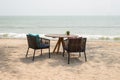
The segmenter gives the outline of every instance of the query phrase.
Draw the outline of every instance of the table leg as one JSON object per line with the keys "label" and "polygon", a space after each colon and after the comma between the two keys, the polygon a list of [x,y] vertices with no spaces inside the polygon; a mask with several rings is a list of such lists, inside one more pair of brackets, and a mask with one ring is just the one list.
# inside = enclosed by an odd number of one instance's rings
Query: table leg
{"label": "table leg", "polygon": [[59,53],[60,46],[63,40],[63,38],[59,38],[59,42],[57,50],[57,53]]}
{"label": "table leg", "polygon": [[61,43],[62,43],[62,47],[63,45],[63,38],[59,38],[59,39],[56,44],[54,49],[53,52],[54,53],[57,48],[57,53],[59,53],[59,51]]}
{"label": "table leg", "polygon": [[61,40],[58,40],[53,51],[54,54],[55,52],[55,51],[60,41]]}

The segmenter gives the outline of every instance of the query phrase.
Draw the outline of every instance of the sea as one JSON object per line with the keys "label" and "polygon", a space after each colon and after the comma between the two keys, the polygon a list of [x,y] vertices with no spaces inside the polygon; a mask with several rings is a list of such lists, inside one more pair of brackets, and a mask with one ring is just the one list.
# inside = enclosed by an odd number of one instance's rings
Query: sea
{"label": "sea", "polygon": [[105,40],[120,40],[120,16],[0,16],[0,38],[26,38],[26,34],[32,33],[34,34],[38,34],[42,37],[45,37],[45,34],[64,34],[67,32],[65,31],[70,31],[70,34],[75,34],[83,37],[87,37],[87,38],[92,40],[96,39]]}

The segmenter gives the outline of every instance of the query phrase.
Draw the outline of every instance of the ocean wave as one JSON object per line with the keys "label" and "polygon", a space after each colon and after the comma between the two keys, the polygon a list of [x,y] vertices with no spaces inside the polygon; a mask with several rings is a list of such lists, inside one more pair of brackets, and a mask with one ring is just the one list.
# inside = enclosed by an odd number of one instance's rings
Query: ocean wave
{"label": "ocean wave", "polygon": [[[77,35],[80,37],[86,37],[90,40],[120,40],[120,35],[113,36],[99,35],[86,35],[82,34],[84,35],[80,34],[82,35],[76,34]],[[26,34],[24,33],[0,33],[0,37],[1,39],[4,38],[24,38],[22,39],[26,38]],[[45,34],[40,34],[39,33],[40,37],[47,38],[54,40],[56,40],[56,38],[54,38],[46,37]]]}
{"label": "ocean wave", "polygon": [[26,36],[26,34],[22,33],[21,34],[17,33],[0,33],[0,38],[25,38]]}
{"label": "ocean wave", "polygon": [[120,40],[120,35],[108,36],[110,35],[83,35],[80,37],[86,37],[90,40]]}

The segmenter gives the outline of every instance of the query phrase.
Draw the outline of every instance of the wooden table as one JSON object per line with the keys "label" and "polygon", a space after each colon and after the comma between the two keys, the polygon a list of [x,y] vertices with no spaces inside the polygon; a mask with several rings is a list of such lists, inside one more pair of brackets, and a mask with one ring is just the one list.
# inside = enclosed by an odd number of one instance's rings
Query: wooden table
{"label": "wooden table", "polygon": [[59,53],[60,46],[62,43],[62,47],[64,47],[64,38],[73,38],[78,37],[78,35],[74,35],[70,34],[71,35],[61,34],[48,34],[44,36],[55,38],[59,38],[57,42],[53,51],[54,54],[57,49],[57,53]]}

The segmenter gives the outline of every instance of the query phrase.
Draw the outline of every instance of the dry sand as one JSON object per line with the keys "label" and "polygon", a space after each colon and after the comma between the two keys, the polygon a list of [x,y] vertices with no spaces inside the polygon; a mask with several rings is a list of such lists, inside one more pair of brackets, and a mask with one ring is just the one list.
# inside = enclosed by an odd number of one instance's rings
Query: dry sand
{"label": "dry sand", "polygon": [[25,56],[27,48],[27,43],[26,39],[0,39],[0,80],[120,80],[120,42],[108,41],[87,41],[87,50],[86,48],[87,57],[88,61],[86,62],[84,61],[84,57],[83,53],[79,59],[77,56],[72,57],[70,63],[71,64],[67,64],[67,54],[65,54],[65,57],[62,57],[62,54],[53,54],[52,51],[55,45],[56,41],[51,41],[51,58],[48,58],[48,50],[43,50],[43,54],[41,57],[40,52],[40,50],[37,51],[35,56],[35,60],[33,63],[32,58],[33,51],[31,48],[27,58],[25,58]]}

